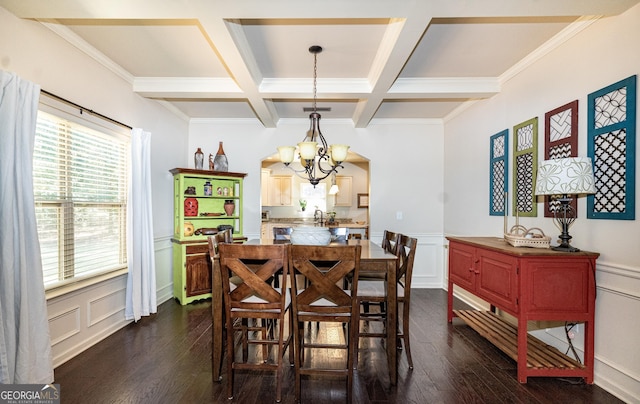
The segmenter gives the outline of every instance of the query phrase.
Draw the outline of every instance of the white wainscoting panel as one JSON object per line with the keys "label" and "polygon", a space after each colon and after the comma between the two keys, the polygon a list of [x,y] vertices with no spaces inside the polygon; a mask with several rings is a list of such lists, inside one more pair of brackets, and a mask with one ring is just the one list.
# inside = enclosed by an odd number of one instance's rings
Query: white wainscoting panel
{"label": "white wainscoting panel", "polygon": [[595,353],[595,383],[628,403],[640,403],[640,349],[638,345],[640,333],[640,323],[637,318],[640,311],[640,267],[632,268],[605,262],[597,262],[597,278]]}
{"label": "white wainscoting panel", "polygon": [[54,368],[65,362],[113,333],[129,323],[124,318],[124,293],[127,278],[126,274],[51,299],[47,302],[49,317],[49,327],[52,344],[52,351]]}
{"label": "white wainscoting panel", "polygon": [[172,248],[171,237],[163,237],[154,239],[154,245],[156,269],[157,301],[158,305],[168,300],[173,298],[172,253]]}
{"label": "white wainscoting panel", "polygon": [[52,346],[57,345],[81,332],[80,317],[80,306],[76,305],[68,307],[63,311],[49,316],[50,337]]}
{"label": "white wainscoting panel", "polygon": [[445,279],[445,269],[444,265],[445,259],[445,250],[443,247],[443,234],[412,234],[411,237],[417,238],[418,242],[413,271],[412,288],[440,289],[446,288]]}
{"label": "white wainscoting panel", "polygon": [[117,315],[123,315],[124,311],[124,302],[126,298],[126,290],[124,286],[123,288],[112,290],[92,298],[87,301],[87,327],[91,328],[92,327],[98,326],[103,322],[108,322],[110,317]]}
{"label": "white wainscoting panel", "polygon": [[[88,286],[49,298],[47,302],[50,335],[52,343],[52,351],[54,368],[67,361],[130,323],[124,317],[127,274],[125,273]],[[154,239],[154,246],[156,266],[157,303],[161,303],[172,298],[172,258],[170,237],[163,237]]]}

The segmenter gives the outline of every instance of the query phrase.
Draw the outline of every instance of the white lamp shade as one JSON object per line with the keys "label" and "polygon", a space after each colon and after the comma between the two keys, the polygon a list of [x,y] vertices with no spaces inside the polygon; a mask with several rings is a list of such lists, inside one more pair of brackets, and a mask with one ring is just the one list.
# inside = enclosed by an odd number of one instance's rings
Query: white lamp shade
{"label": "white lamp shade", "polygon": [[536,195],[582,194],[592,194],[596,192],[592,165],[590,157],[576,157],[574,158],[567,158],[547,160],[541,162],[538,167],[535,192]]}
{"label": "white lamp shade", "polygon": [[315,158],[317,150],[317,142],[302,142],[298,143],[299,153],[300,151],[300,157],[305,160],[312,160]]}
{"label": "white lamp shade", "polygon": [[348,152],[348,150],[350,146],[342,144],[334,144],[330,146],[332,160],[336,162],[342,162],[346,160]]}
{"label": "white lamp shade", "polygon": [[295,148],[294,146],[279,146],[281,147],[277,147],[277,148],[279,155],[280,161],[283,163],[290,163],[294,160]]}

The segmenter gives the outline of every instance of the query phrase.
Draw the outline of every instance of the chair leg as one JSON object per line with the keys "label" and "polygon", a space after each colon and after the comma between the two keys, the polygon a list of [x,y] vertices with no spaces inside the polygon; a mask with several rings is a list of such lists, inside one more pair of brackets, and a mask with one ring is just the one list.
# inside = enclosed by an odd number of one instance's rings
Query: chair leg
{"label": "chair leg", "polygon": [[226,343],[227,343],[226,353],[227,357],[227,393],[228,399],[233,399],[233,388],[234,380],[233,363],[235,359],[234,344],[234,338],[233,321],[228,321],[227,339]]}
{"label": "chair leg", "polygon": [[294,336],[294,363],[295,385],[295,396],[296,402],[300,402],[301,396],[301,377],[300,373],[301,361],[301,354],[302,350],[301,343],[301,336],[300,327],[305,325],[300,323],[302,322],[295,321],[295,329],[293,330]]}
{"label": "chair leg", "polygon": [[294,346],[298,346],[294,344],[295,337],[293,335],[295,332],[293,320],[293,315],[290,311],[289,314],[289,336],[290,342],[288,346],[289,354],[289,358],[290,366],[294,366]]}
{"label": "chair leg", "polygon": [[284,338],[284,321],[278,321],[279,325],[278,351],[277,353],[278,357],[277,360],[278,368],[277,366],[276,385],[276,402],[280,403],[282,399],[282,383],[284,372],[284,348],[286,342]]}
{"label": "chair leg", "polygon": [[[272,334],[268,330],[269,326],[268,322],[270,321],[266,319],[262,319],[261,323],[262,331],[262,340],[265,341],[268,339],[268,334]],[[267,363],[269,354],[269,347],[268,345],[263,343],[262,345],[263,363]]]}
{"label": "chair leg", "polygon": [[355,313],[356,317],[355,322],[356,331],[355,329],[355,336],[354,355],[352,368],[357,369],[358,364],[359,348],[359,343],[360,339],[359,335],[360,329],[360,303],[358,300],[358,308]]}
{"label": "chair leg", "polygon": [[301,362],[304,362],[304,323],[300,323],[300,324],[298,332],[299,336],[298,343],[296,346],[299,347],[300,357]]}
{"label": "chair leg", "polygon": [[413,364],[410,345],[410,341],[409,324],[410,324],[409,317],[409,302],[404,301],[403,303],[403,322],[402,326],[403,330],[403,340],[409,366],[409,369],[413,370]]}
{"label": "chair leg", "polygon": [[248,320],[243,318],[242,320],[241,318],[241,336],[243,361],[246,362],[248,357]]}
{"label": "chair leg", "polygon": [[357,328],[354,323],[355,318],[356,319],[360,317],[357,315],[352,315],[351,321],[348,325],[349,333],[348,357],[347,370],[347,403],[352,403],[353,387],[354,361],[355,353],[357,350],[358,333]]}

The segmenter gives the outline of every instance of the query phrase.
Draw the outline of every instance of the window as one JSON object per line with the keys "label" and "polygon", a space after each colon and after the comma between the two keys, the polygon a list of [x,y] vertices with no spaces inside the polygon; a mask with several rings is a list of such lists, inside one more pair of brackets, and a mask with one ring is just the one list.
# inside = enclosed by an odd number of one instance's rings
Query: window
{"label": "window", "polygon": [[327,206],[326,203],[326,183],[322,182],[314,186],[307,182],[302,182],[300,185],[300,199],[307,200],[307,205],[313,213],[317,208],[324,212]]}
{"label": "window", "polygon": [[35,205],[38,233],[43,264],[44,282],[47,289],[77,280],[126,267],[126,217],[128,138],[95,125],[88,121],[85,126],[68,119],[40,110],[37,119],[33,166]]}

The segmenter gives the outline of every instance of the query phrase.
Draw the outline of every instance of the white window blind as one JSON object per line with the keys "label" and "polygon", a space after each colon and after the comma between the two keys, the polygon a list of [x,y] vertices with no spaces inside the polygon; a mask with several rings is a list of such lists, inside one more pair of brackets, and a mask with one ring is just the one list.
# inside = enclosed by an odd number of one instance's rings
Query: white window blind
{"label": "white window blind", "polygon": [[33,166],[35,205],[43,265],[45,287],[50,288],[77,278],[83,278],[126,267],[126,212],[128,143],[126,139],[104,133],[39,110],[37,121]]}

